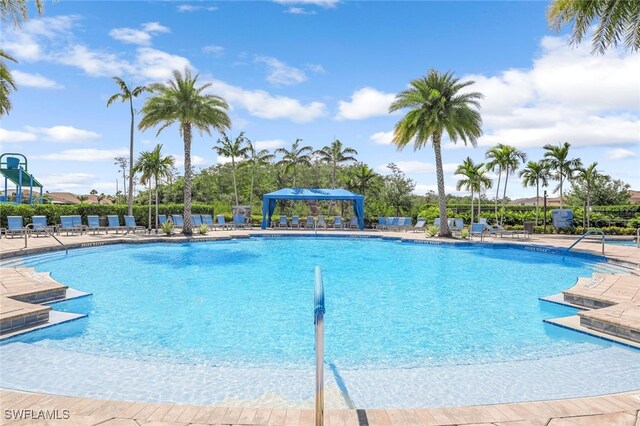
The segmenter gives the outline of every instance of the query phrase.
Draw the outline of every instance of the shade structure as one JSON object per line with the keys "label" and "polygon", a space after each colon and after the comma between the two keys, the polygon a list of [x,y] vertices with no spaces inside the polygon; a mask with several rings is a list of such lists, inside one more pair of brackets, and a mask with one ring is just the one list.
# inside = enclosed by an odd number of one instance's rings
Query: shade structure
{"label": "shade structure", "polygon": [[293,188],[284,188],[264,195],[262,210],[263,215],[262,224],[262,229],[266,229],[271,220],[273,214],[275,210],[277,200],[327,200],[350,201],[352,202],[355,214],[358,220],[359,229],[364,230],[364,196],[344,189],[315,189]]}

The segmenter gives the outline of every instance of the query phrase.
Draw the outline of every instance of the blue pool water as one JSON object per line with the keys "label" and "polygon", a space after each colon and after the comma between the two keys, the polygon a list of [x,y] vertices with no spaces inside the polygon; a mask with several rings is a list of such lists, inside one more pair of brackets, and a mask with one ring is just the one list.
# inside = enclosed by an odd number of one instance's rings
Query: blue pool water
{"label": "blue pool water", "polygon": [[[327,305],[325,359],[342,381],[367,371],[419,371],[426,367],[448,372],[468,366],[496,365],[511,366],[594,355],[613,346],[609,343],[542,323],[544,319],[574,314],[575,310],[537,300],[572,286],[578,276],[591,276],[593,264],[583,259],[514,249],[439,246],[367,239],[302,238],[254,238],[250,239],[190,244],[121,245],[70,251],[68,256],[57,254],[25,258],[25,263],[76,289],[94,294],[89,297],[55,304],[53,309],[88,314],[87,318],[23,335],[1,347],[5,362],[19,365],[27,348],[40,357],[60,357],[62,363],[108,363],[117,360],[136,372],[141,364],[175,368],[228,369],[270,369],[274,371],[312,371],[314,350],[313,315],[313,272],[316,265],[323,267]],[[183,402],[203,402],[199,397],[162,395],[148,400],[179,400]],[[386,405],[365,392],[360,403]],[[624,375],[640,385],[640,367]],[[638,352],[616,346],[617,350],[637,360]],[[291,398],[305,399],[308,395],[302,390]],[[10,345],[15,346],[15,359],[7,355]],[[128,397],[112,390],[106,397]],[[476,398],[470,402],[497,402],[491,399]],[[239,391],[238,398],[257,397]],[[458,398],[442,404],[467,402]],[[374,380],[371,374],[357,383]]]}

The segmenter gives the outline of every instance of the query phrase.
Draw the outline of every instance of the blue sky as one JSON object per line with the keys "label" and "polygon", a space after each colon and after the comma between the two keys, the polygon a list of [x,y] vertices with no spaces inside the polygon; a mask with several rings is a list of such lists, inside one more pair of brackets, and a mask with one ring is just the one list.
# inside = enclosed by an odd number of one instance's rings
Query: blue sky
{"label": "blue sky", "polygon": [[[476,149],[446,142],[443,153],[447,188],[453,192],[457,178],[451,172],[467,156],[481,162],[488,147],[500,142],[523,148],[533,161],[541,158],[543,144],[568,141],[574,146],[573,153],[587,164],[598,160],[599,169],[640,189],[638,166],[640,126],[640,55],[613,49],[603,56],[591,56],[589,43],[569,48],[565,34],[549,31],[544,15],[548,2],[363,2],[326,0],[242,2],[82,2],[63,0],[46,4],[45,15],[27,22],[22,30],[3,25],[1,45],[20,61],[12,67],[20,90],[13,95],[14,110],[0,124],[1,151],[22,152],[30,158],[30,169],[45,185],[45,189],[85,193],[93,189],[113,194],[118,173],[112,157],[127,154],[129,117],[126,105],[117,104],[106,109],[106,101],[117,89],[110,76],[118,75],[132,85],[168,80],[172,70],[189,66],[199,73],[202,82],[211,82],[213,92],[224,97],[231,104],[232,135],[244,130],[249,138],[268,148],[290,145],[297,137],[318,148],[337,138],[360,151],[359,158],[382,172],[392,160],[417,182],[417,194],[436,188],[432,149],[414,152],[410,146],[400,153],[389,143],[392,129],[399,116],[386,113],[395,93],[404,89],[410,80],[424,75],[430,68],[454,71],[458,77],[475,80],[474,89],[486,95],[482,105],[484,135]],[[181,161],[182,143],[176,127],[165,130],[157,139],[154,131],[136,132],[136,152],[150,149],[163,142],[165,151]],[[199,168],[225,161],[211,150],[217,137],[196,137],[193,143],[194,164]],[[535,195],[535,189],[524,189],[515,177],[508,192],[512,198]],[[139,109],[144,99],[135,100]]]}

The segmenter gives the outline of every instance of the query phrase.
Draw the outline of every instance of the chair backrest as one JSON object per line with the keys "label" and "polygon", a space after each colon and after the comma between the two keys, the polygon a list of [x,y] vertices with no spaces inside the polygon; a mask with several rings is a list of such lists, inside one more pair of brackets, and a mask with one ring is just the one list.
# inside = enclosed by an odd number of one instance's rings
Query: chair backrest
{"label": "chair backrest", "polygon": [[80,215],[71,215],[73,226],[77,227],[82,226],[82,220]]}
{"label": "chair backrest", "polygon": [[134,216],[130,216],[126,215],[124,216],[125,226],[130,227],[136,227],[136,223],[135,218]]}
{"label": "chair backrest", "polygon": [[243,215],[233,215],[233,221],[235,225],[241,225],[245,224],[245,216]]}
{"label": "chair backrest", "polygon": [[322,226],[326,225],[325,219],[324,215],[319,215],[318,218],[318,225],[324,225]]}
{"label": "chair backrest", "polygon": [[180,227],[184,226],[184,223],[183,216],[179,214],[174,214],[176,215],[171,215],[172,220],[175,226]]}
{"label": "chair backrest", "polygon": [[287,217],[285,216],[280,216],[280,224],[286,225],[287,223]]}
{"label": "chair backrest", "polygon": [[16,230],[24,228],[23,224],[23,220],[22,216],[9,216],[7,217],[8,223],[8,229],[11,230]]}
{"label": "chair backrest", "polygon": [[99,222],[99,217],[96,215],[89,215],[87,216],[88,226],[90,228],[98,228],[100,227]]}
{"label": "chair backrest", "polygon": [[199,226],[203,224],[202,220],[201,215],[197,214],[192,214],[192,224],[195,226]]}
{"label": "chair backrest", "polygon": [[61,227],[63,229],[69,229],[74,227],[73,220],[71,216],[66,215],[62,215],[61,217],[60,215]]}
{"label": "chair backrest", "polygon": [[341,216],[335,216],[334,222],[337,226],[338,225],[342,224],[342,220]]}
{"label": "chair backrest", "polygon": [[487,224],[487,220],[488,219],[484,218],[480,217],[482,218],[478,218],[478,223],[483,224]]}
{"label": "chair backrest", "polygon": [[440,226],[440,218],[435,218],[437,219],[434,219],[433,225],[436,226]]}
{"label": "chair backrest", "polygon": [[351,216],[350,221],[350,225],[355,226],[359,225],[358,224],[358,220],[356,216]]}
{"label": "chair backrest", "polygon": [[297,224],[295,225],[299,224],[299,216],[297,215],[293,215],[291,221],[292,224]]}
{"label": "chair backrest", "polygon": [[398,226],[399,224],[399,218],[397,217],[390,217],[389,220],[388,224],[391,226]]}
{"label": "chair backrest", "polygon": [[202,222],[207,225],[214,225],[213,219],[211,215],[201,215],[202,218]]}
{"label": "chair backrest", "polygon": [[426,223],[426,219],[422,218],[418,218],[416,223],[415,226],[417,228],[419,228],[424,227]]}
{"label": "chair backrest", "polygon": [[378,224],[381,225],[386,225],[387,223],[387,218],[383,216],[380,216],[378,219]]}
{"label": "chair backrest", "polygon": [[406,226],[411,226],[412,224],[412,218],[410,217],[406,217],[405,216],[403,225]]}
{"label": "chair backrest", "polygon": [[469,231],[473,234],[481,233],[484,231],[485,225],[486,224],[480,223],[475,223],[471,224],[471,231]]}
{"label": "chair backrest", "polygon": [[306,221],[306,225],[309,226],[313,226],[314,222],[313,216],[307,216]]}
{"label": "chair backrest", "polygon": [[113,228],[114,227],[119,227],[120,225],[119,215],[109,215],[107,216],[108,222],[108,226]]}
{"label": "chair backrest", "polygon": [[47,227],[47,221],[46,216],[32,216],[32,219],[33,229],[41,229]]}
{"label": "chair backrest", "polygon": [[454,218],[454,225],[457,230],[462,230],[464,226],[464,219],[460,218],[456,218],[455,220]]}
{"label": "chair backrest", "polygon": [[224,215],[220,214],[216,216],[217,222],[219,225],[223,225],[226,224]]}
{"label": "chair backrest", "polygon": [[158,217],[158,221],[159,225],[161,225],[167,221],[167,215],[161,214],[159,214]]}

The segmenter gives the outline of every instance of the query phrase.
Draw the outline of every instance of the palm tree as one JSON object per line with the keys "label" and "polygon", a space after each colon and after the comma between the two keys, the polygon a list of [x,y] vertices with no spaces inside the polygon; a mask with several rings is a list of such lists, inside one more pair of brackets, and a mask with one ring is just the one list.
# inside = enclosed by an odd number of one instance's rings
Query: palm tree
{"label": "palm tree", "polygon": [[484,189],[491,186],[492,182],[490,178],[487,177],[483,169],[484,163],[475,164],[471,158],[467,157],[460,166],[459,165],[454,174],[463,176],[464,177],[457,182],[456,188],[459,192],[463,188],[471,193],[471,223],[474,223],[474,194],[479,193]]}
{"label": "palm tree", "polygon": [[246,141],[248,153],[247,160],[239,165],[239,167],[251,167],[251,172],[250,195],[249,205],[252,205],[252,198],[254,194],[254,185],[256,172],[258,168],[270,164],[275,156],[265,149],[257,150],[255,144],[247,138]]}
{"label": "palm tree", "polygon": [[543,187],[547,187],[549,183],[550,173],[547,164],[543,161],[529,161],[523,170],[519,172],[519,176],[522,180],[523,187],[536,186],[536,210],[535,223],[538,224],[539,208],[539,193],[540,183]]}
{"label": "palm tree", "polygon": [[343,148],[342,142],[337,139],[328,146],[326,146],[321,149],[314,152],[314,154],[318,156],[320,161],[332,165],[332,188],[336,188],[336,175],[337,167],[342,163],[352,161],[356,161],[356,158],[352,155],[357,155],[358,153],[355,149],[348,147]]}
{"label": "palm tree", "polygon": [[571,44],[579,44],[586,34],[590,32],[594,21],[598,22],[592,37],[592,53],[598,53],[602,54],[611,46],[616,46],[623,37],[626,49],[633,52],[640,50],[640,3],[636,0],[553,0],[547,14],[548,21],[553,28],[558,30],[566,24],[571,23],[572,29]]}
{"label": "palm tree", "polygon": [[[499,144],[487,151],[484,157],[490,160],[487,164],[487,169],[493,171],[498,170],[498,181],[496,191],[495,205],[494,210],[496,222],[502,223],[504,216],[504,204],[506,201],[506,193],[509,175],[513,174],[519,166],[521,161],[524,162],[526,159],[526,154],[515,147],[503,144]],[[497,209],[502,172],[506,173],[503,191],[501,218],[498,220]]]}
{"label": "palm tree", "polygon": [[174,123],[179,123],[179,131],[184,143],[184,222],[183,233],[187,235],[192,235],[191,206],[191,181],[192,177],[191,158],[191,150],[192,132],[194,128],[198,130],[200,134],[211,134],[211,127],[221,132],[231,127],[231,121],[226,112],[228,105],[225,100],[217,96],[203,93],[211,84],[205,84],[196,88],[198,76],[192,77],[191,72],[187,67],[183,75],[177,70],[173,71],[174,80],[170,80],[166,84],[158,83],[152,84],[149,88],[155,95],[147,99],[142,109],[143,117],[139,124],[139,129],[144,130],[161,124],[157,134]]}
{"label": "palm tree", "polygon": [[589,166],[585,168],[579,166],[576,171],[575,177],[583,182],[586,186],[587,194],[585,214],[587,222],[587,227],[590,227],[590,203],[591,191],[597,180],[602,176],[596,169],[598,163],[594,162]]}
{"label": "palm tree", "polygon": [[549,170],[554,172],[554,179],[559,180],[559,186],[553,191],[556,192],[559,188],[560,200],[560,207],[562,210],[563,204],[563,181],[566,179],[571,179],[575,170],[582,166],[581,159],[568,159],[569,150],[571,145],[567,142],[557,146],[548,144],[543,147],[547,152],[544,153],[544,160]]}
{"label": "palm tree", "polygon": [[363,162],[356,164],[352,170],[352,174],[353,184],[359,191],[361,195],[365,195],[366,189],[372,181],[373,182],[378,176],[378,174],[366,164]]}
{"label": "palm tree", "polygon": [[170,176],[172,167],[175,159],[171,156],[162,156],[161,152],[163,145],[159,144],[151,151],[147,151],[141,152],[137,161],[134,167],[134,173],[142,173],[140,182],[147,185],[149,189],[149,230],[151,227],[151,182],[153,177],[155,193],[155,226],[156,234],[158,231],[158,206],[159,202],[158,195],[158,187],[160,179],[168,178]]}
{"label": "palm tree", "polygon": [[130,121],[129,174],[129,189],[127,198],[128,210],[128,215],[132,215],[133,195],[133,165],[134,161],[133,157],[134,153],[134,116],[133,99],[148,90],[146,86],[137,86],[131,91],[125,82],[120,77],[113,77],[113,79],[120,89],[120,92],[111,96],[107,102],[107,107],[117,100],[124,102],[129,102],[131,120]]}
{"label": "palm tree", "polygon": [[11,55],[0,49],[0,117],[8,114],[12,107],[9,97],[11,90],[15,91],[17,89],[10,71],[6,65],[4,59],[15,62],[18,62]]}
{"label": "palm tree", "polygon": [[479,101],[483,96],[476,92],[459,92],[475,82],[469,81],[462,83],[449,72],[442,74],[433,68],[426,76],[410,82],[410,88],[397,94],[389,109],[390,112],[406,109],[410,111],[395,125],[393,143],[401,150],[413,141],[415,150],[422,149],[430,140],[433,146],[435,157],[440,213],[440,237],[451,237],[452,235],[447,223],[446,199],[441,151],[441,142],[444,131],[448,134],[450,140],[455,143],[460,138],[465,144],[469,142],[476,147],[478,137],[482,134],[481,128],[482,120],[479,111]]}
{"label": "palm tree", "polygon": [[213,147],[217,154],[231,159],[232,167],[232,173],[234,190],[236,206],[239,205],[239,201],[236,177],[236,159],[242,159],[246,157],[249,149],[245,144],[248,139],[244,137],[244,132],[241,132],[233,141],[223,132],[221,132],[222,138],[216,142],[220,145]]}
{"label": "palm tree", "polygon": [[476,176],[477,184],[476,190],[478,193],[478,218],[482,217],[481,216],[481,210],[482,196],[485,190],[491,188],[494,181],[486,175],[488,171],[485,164],[485,166],[477,171],[477,178]]}
{"label": "palm tree", "polygon": [[289,150],[285,148],[278,148],[274,153],[283,154],[282,159],[276,163],[279,166],[283,166],[285,173],[292,172],[292,187],[296,188],[296,170],[298,166],[311,166],[311,154],[313,150],[311,146],[306,146],[300,147],[300,142],[303,140],[298,138],[292,145],[291,149]]}
{"label": "palm tree", "polygon": [[499,189],[500,189],[503,166],[505,162],[504,155],[503,144],[498,144],[487,151],[485,155],[486,159],[490,160],[486,165],[487,170],[493,172],[498,171],[498,179],[496,187],[496,191],[494,207],[494,215],[497,224],[498,222],[498,209],[497,209],[499,197]]}
{"label": "palm tree", "polygon": [[[27,0],[0,0],[0,14],[2,21],[13,21],[14,26],[20,27],[24,21],[29,19],[28,11],[29,3]],[[44,11],[44,0],[34,0],[34,4],[39,15],[41,15]]]}

